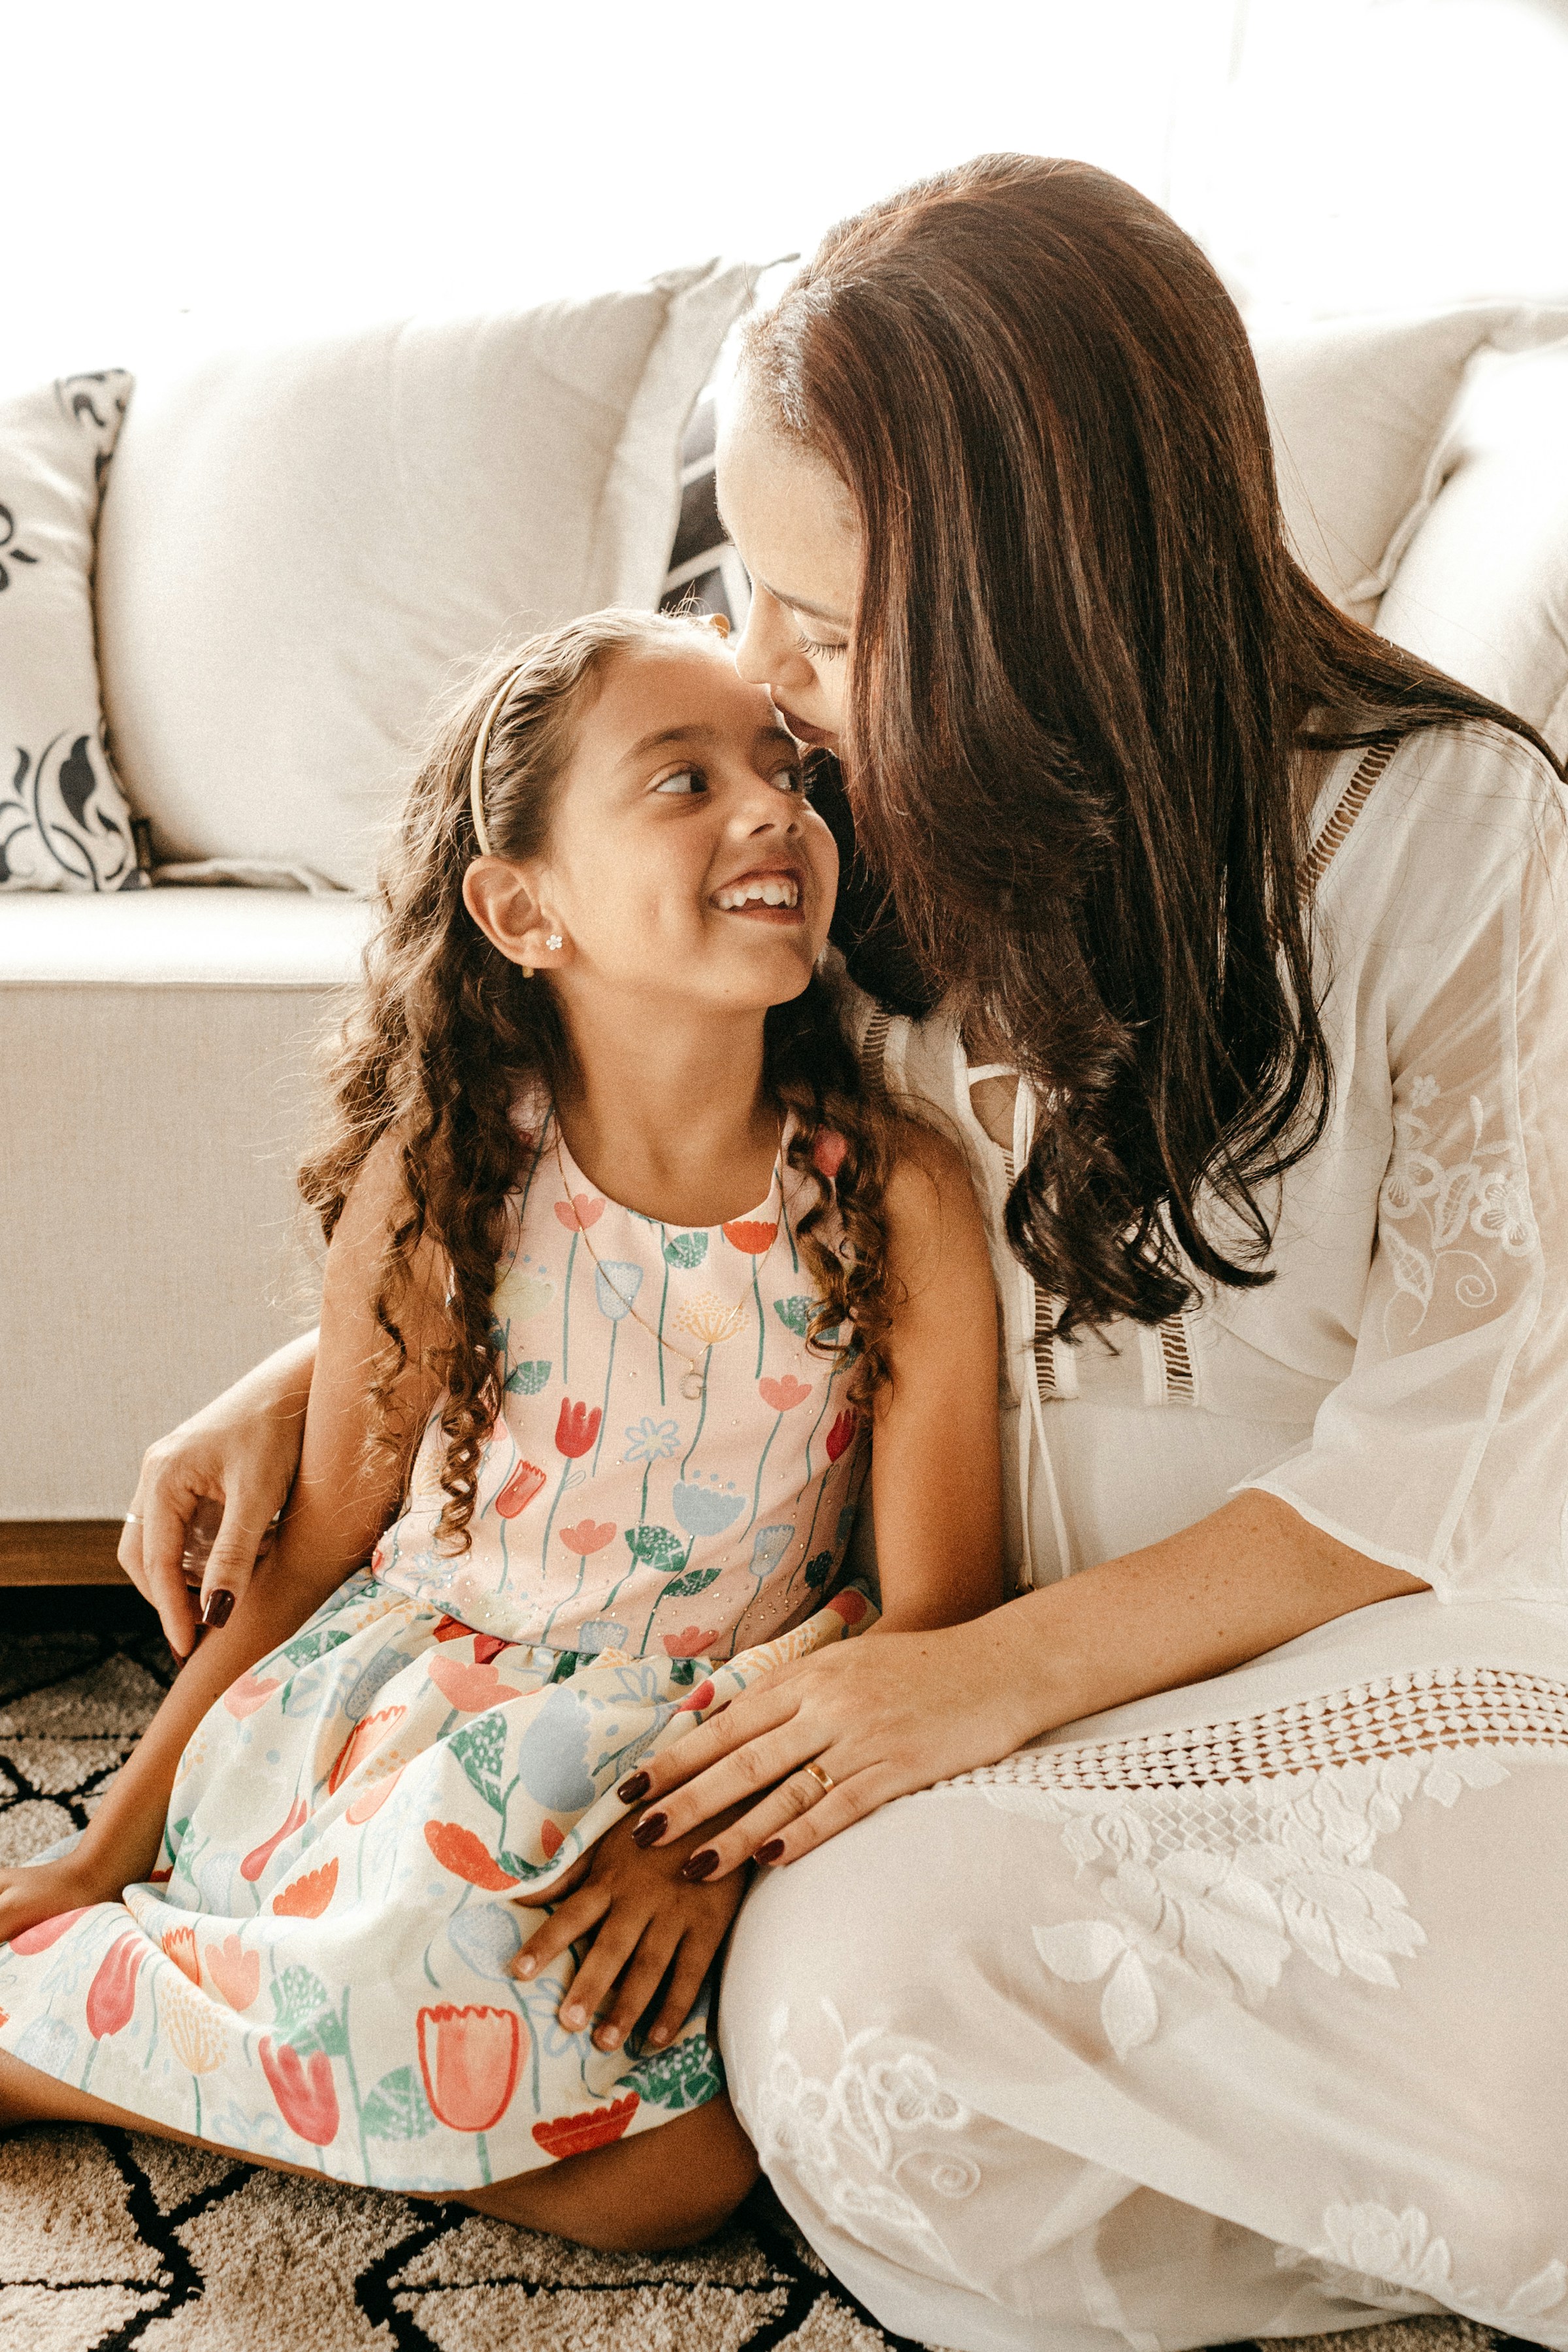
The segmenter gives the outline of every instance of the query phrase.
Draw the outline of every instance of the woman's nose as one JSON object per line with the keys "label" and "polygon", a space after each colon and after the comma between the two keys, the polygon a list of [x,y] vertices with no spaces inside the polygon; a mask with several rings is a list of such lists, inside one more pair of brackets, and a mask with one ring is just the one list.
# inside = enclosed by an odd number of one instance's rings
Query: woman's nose
{"label": "woman's nose", "polygon": [[732,650],[739,676],[748,683],[786,688],[792,669],[798,669],[803,682],[810,681],[810,667],[795,647],[790,627],[782,607],[763,590],[754,590],[744,627]]}

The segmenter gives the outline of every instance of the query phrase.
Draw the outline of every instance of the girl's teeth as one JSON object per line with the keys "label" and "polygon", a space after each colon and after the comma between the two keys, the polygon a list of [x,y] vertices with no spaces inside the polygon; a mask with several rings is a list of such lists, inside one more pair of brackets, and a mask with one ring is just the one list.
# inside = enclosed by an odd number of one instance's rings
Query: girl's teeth
{"label": "girl's teeth", "polygon": [[795,907],[798,900],[798,887],[794,881],[781,878],[758,882],[744,887],[720,891],[717,895],[717,902],[724,910],[736,910],[749,904],[760,903],[772,907]]}

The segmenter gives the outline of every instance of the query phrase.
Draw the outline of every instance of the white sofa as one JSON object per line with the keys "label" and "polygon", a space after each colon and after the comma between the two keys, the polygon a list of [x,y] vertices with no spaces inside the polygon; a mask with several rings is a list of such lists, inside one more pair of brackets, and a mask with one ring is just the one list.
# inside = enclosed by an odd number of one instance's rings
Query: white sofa
{"label": "white sofa", "polygon": [[[679,430],[744,287],[693,273],[696,310],[658,361],[657,336],[601,436],[598,532],[574,535],[568,500],[544,533],[558,578],[548,598],[437,558],[454,468],[469,533],[505,572],[506,536],[486,527],[529,499],[530,449],[504,433],[507,372],[478,364],[472,341],[426,347],[377,374],[360,342],[336,380],[329,451],[303,427],[320,386],[296,354],[134,394],[110,478],[100,532],[98,618],[111,740],[132,799],[151,815],[163,853],[187,870],[265,866],[363,886],[376,818],[393,800],[429,680],[521,618],[658,595],[680,492]],[[37,894],[0,903],[0,1099],[6,1276],[0,1287],[0,1522],[109,1521],[125,1507],[143,1445],[311,1316],[311,1265],[294,1203],[292,1171],[309,1119],[310,1051],[362,948],[368,909],[348,891],[213,885],[106,897]],[[1341,322],[1260,347],[1291,525],[1305,562],[1346,608],[1521,711],[1568,751],[1568,311],[1497,304],[1419,319]],[[361,464],[352,394],[378,401],[376,426],[421,456],[420,478],[392,513],[378,506],[386,468],[329,497],[334,468]],[[584,352],[577,381],[560,385],[563,413],[597,415]],[[689,518],[674,575],[688,583],[704,569]]]}

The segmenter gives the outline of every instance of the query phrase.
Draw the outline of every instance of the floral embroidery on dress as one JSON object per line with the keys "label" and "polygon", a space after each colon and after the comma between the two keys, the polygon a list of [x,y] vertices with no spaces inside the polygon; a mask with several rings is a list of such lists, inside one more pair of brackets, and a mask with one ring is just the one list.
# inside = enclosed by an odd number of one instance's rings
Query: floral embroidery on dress
{"label": "floral embroidery on dress", "polygon": [[1385,2306],[1404,2297],[1390,2297],[1389,2287],[1411,2291],[1482,2321],[1504,2326],[1556,2309],[1568,2294],[1568,2265],[1554,2258],[1510,2293],[1480,2286],[1464,2288],[1453,2283],[1450,2248],[1423,2211],[1412,2205],[1396,2213],[1379,2202],[1330,2204],[1321,2217],[1322,2243],[1304,2252],[1280,2246],[1274,2256],[1279,2268],[1310,2272],[1317,2283],[1350,2299]]}
{"label": "floral embroidery on dress", "polygon": [[765,2169],[778,2163],[809,2183],[814,2198],[840,2215],[878,2221],[941,2254],[941,2242],[931,2222],[898,2182],[900,2172],[919,2168],[926,2186],[946,2200],[967,2199],[980,2184],[980,2168],[957,2149],[927,2145],[915,2135],[963,2132],[973,2123],[970,2110],[943,2087],[931,2058],[919,2049],[898,2044],[874,2057],[868,2053],[885,2037],[875,2028],[848,2038],[837,2010],[826,1999],[819,2005],[838,2040],[842,2053],[830,2082],[806,2074],[784,2043],[791,2024],[788,2006],[781,2005],[772,2019],[773,2056],[766,2075],[747,2102],[746,2123]]}
{"label": "floral embroidery on dress", "polygon": [[1396,1990],[1395,1959],[1415,1957],[1427,1941],[1396,1883],[1368,1864],[1378,1839],[1398,1828],[1405,1807],[1419,1794],[1450,1806],[1462,1788],[1492,1787],[1510,1777],[1493,1755],[1460,1748],[1433,1758],[1398,1757],[1291,1773],[1258,1781],[1110,1791],[987,1784],[987,1800],[1005,1810],[1031,1812],[1056,1823],[1081,1872],[1108,1862],[1098,1888],[1109,1916],[1036,1927],[1036,1949],[1052,1973],[1068,1983],[1104,1982],[1100,2022],[1119,2060],[1152,2039],[1160,2025],[1159,1978],[1173,1973],[1255,2008],[1279,1982],[1289,1960],[1299,1953],[1331,1978],[1344,1972]]}
{"label": "floral embroidery on dress", "polygon": [[[1468,1148],[1459,1159],[1446,1162],[1437,1127],[1425,1116],[1443,1092],[1430,1075],[1413,1078],[1406,1102],[1394,1110],[1394,1149],[1379,1197],[1379,1243],[1388,1258],[1396,1293],[1384,1312],[1384,1335],[1391,1346],[1413,1339],[1421,1330],[1436,1294],[1440,1261],[1454,1260],[1452,1297],[1468,1311],[1478,1312],[1492,1305],[1498,1295],[1497,1279],[1481,1251],[1465,1244],[1468,1233],[1515,1260],[1532,1256],[1540,1245],[1524,1166],[1511,1141],[1485,1141],[1486,1112],[1479,1096],[1468,1097]],[[1393,1322],[1401,1297],[1415,1302],[1415,1321],[1405,1309],[1397,1332]],[[1415,1234],[1397,1229],[1414,1223]]]}

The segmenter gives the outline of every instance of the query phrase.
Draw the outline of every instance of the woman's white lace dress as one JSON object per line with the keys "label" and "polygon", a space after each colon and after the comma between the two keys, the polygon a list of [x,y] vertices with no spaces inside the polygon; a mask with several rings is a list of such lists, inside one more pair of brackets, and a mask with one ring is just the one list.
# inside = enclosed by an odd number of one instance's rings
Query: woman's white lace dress
{"label": "woman's white lace dress", "polygon": [[1072,1726],[1000,1765],[897,1803],[754,1891],[736,1928],[721,2010],[732,2095],[780,2196],[831,2265],[891,2329],[965,2352],[1173,2347],[1352,2327],[1390,2314],[1454,2310],[1539,2343],[1568,2347],[1568,823],[1546,764],[1499,731],[1444,731],[1332,766],[1318,805],[1317,946],[1336,1085],[1325,1139],[1284,1183],[1271,1286],[1210,1296],[1188,1317],[1068,1348],[1000,1238],[1012,1162],[973,1118],[968,1071],[950,1029],[872,1024],[889,1084],[942,1108],[965,1132],[990,1212],[1005,1322],[1013,1547],[1022,1582],[1042,1583],[1186,1526],[1243,1486],[1271,1491],[1331,1535],[1426,1581],[1431,1591],[1353,1612],[1231,1674]]}

